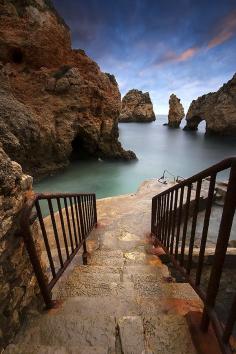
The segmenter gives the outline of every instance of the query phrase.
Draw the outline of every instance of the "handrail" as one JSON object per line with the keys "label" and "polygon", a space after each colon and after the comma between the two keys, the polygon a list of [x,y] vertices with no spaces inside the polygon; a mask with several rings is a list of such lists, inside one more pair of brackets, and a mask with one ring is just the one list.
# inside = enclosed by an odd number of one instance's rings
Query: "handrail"
{"label": "handrail", "polygon": [[[231,157],[216,164],[173,186],[153,197],[152,202],[152,212],[151,229],[154,239],[154,243],[160,245],[170,257],[171,260],[175,267],[181,272],[203,301],[204,305],[201,328],[206,332],[211,321],[221,348],[222,352],[226,354],[233,353],[229,343],[236,320],[236,293],[232,305],[225,327],[223,327],[216,313],[215,307],[221,278],[233,221],[236,205],[236,157]],[[204,268],[204,261],[209,225],[215,193],[215,188],[217,173],[230,169],[228,185],[223,207],[223,211],[220,224],[215,251],[214,259],[207,287],[207,292],[203,291],[201,284],[202,275]],[[192,276],[193,262],[193,253],[197,222],[198,214],[200,210],[200,203],[202,187],[202,181],[209,177],[208,182],[208,191],[205,200],[205,213],[201,238],[201,242],[198,256],[196,274]],[[187,236],[190,220],[192,216],[189,240]],[[195,191],[191,188],[196,184]]]}
{"label": "handrail", "polygon": [[[86,239],[91,231],[97,224],[96,194],[74,193],[37,193],[27,200],[22,211],[20,222],[22,236],[24,240],[34,272],[38,282],[41,293],[47,308],[53,308],[53,302],[51,298],[51,293],[52,289],[81,247],[83,247],[83,263],[87,265],[87,252]],[[38,225],[42,235],[42,245],[46,252],[51,275],[52,279],[47,278],[40,260],[40,256],[37,251],[36,243],[40,241],[32,234],[31,226],[32,222],[32,213],[35,208],[34,222],[38,218]],[[50,234],[48,231],[45,220],[43,217],[40,202],[47,201],[49,210],[48,217],[51,223],[53,232]],[[52,255],[52,243],[55,242],[55,250],[57,250],[57,255]],[[58,210],[55,211],[53,203],[57,203]],[[64,204],[64,208],[62,208],[62,201]]]}
{"label": "handrail", "polygon": [[[226,169],[230,168],[233,162],[236,162],[236,157],[230,157],[232,158],[228,158],[202,171],[201,172],[196,174],[191,177],[179,182],[178,184],[171,187],[167,190],[170,191],[175,190],[180,188],[180,187],[188,185],[188,184],[196,182],[199,179],[204,179],[208,177],[212,174],[215,173],[217,173]],[[155,198],[165,194],[166,190],[160,193],[153,197]]]}

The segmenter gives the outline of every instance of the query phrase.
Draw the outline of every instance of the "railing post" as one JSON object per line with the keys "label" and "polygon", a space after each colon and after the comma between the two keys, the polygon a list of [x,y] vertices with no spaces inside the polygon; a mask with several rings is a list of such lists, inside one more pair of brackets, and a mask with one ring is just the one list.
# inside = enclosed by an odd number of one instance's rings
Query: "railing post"
{"label": "railing post", "polygon": [[22,213],[20,222],[21,230],[24,241],[34,272],[43,298],[47,309],[53,308],[53,302],[51,296],[51,294],[48,288],[44,273],[43,273],[42,269],[34,243],[32,236],[29,220],[32,209],[29,205],[26,204],[25,208]]}
{"label": "railing post", "polygon": [[93,203],[94,217],[94,222],[96,228],[97,226],[97,215],[96,200],[96,196],[94,193],[93,198]]}
{"label": "railing post", "polygon": [[209,318],[207,308],[213,308],[214,306],[220,283],[221,276],[227,250],[233,220],[235,212],[236,202],[236,161],[233,161],[232,163],[228,185],[222,216],[217,241],[215,252],[214,261],[208,285],[206,297],[205,307],[203,313],[201,327],[203,331],[207,331],[209,324]]}
{"label": "railing post", "polygon": [[82,212],[81,197],[82,196],[78,196],[78,206],[79,214],[80,224],[82,236],[83,253],[82,257],[84,266],[85,265],[87,265],[87,258],[88,254],[87,250],[86,241],[85,229],[84,220]]}
{"label": "railing post", "polygon": [[155,222],[157,222],[156,218],[157,206],[157,198],[153,197],[155,198],[152,198],[152,206],[151,223],[151,233],[156,236],[156,230],[157,224],[155,228]]}

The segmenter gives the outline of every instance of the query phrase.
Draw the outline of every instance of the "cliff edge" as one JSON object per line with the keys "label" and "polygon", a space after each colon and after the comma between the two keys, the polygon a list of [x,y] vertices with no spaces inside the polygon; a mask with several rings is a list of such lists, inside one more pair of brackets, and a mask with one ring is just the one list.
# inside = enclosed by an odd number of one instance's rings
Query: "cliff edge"
{"label": "cliff edge", "polygon": [[0,4],[0,129],[0,141],[8,156],[22,165],[24,171],[38,177],[49,173],[67,165],[71,159],[91,156],[96,157],[128,160],[136,158],[133,152],[124,150],[119,141],[118,122],[121,106],[121,99],[118,86],[113,76],[108,74],[102,73],[98,65],[87,56],[83,50],[72,50],[71,46],[70,31],[49,0],[27,0],[23,2],[18,0],[3,0]]}

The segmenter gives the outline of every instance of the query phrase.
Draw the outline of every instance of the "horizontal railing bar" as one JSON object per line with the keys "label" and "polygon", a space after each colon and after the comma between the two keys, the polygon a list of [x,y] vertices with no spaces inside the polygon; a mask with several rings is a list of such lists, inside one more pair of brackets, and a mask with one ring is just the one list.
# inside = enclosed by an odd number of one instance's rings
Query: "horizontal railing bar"
{"label": "horizontal railing bar", "polygon": [[218,173],[222,171],[231,167],[234,161],[236,162],[236,157],[232,157],[227,159],[226,159],[208,168],[197,174],[196,174],[189,178],[184,180],[162,192],[153,197],[153,198],[157,198],[162,196],[163,195],[172,191],[188,185],[198,181],[200,179],[204,179],[215,173]]}
{"label": "horizontal railing bar", "polygon": [[90,196],[95,196],[95,193],[37,193],[35,194],[37,199],[50,199],[59,198],[74,197],[85,196],[92,195]]}

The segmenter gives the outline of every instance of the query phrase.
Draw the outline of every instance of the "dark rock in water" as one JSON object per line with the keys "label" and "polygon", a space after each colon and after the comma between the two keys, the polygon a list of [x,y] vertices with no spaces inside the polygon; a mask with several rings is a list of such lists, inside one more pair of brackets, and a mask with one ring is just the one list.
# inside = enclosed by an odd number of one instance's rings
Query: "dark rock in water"
{"label": "dark rock in water", "polygon": [[168,126],[169,124],[168,123],[164,123],[163,126]]}
{"label": "dark rock in water", "polygon": [[0,4],[1,21],[0,22],[0,141],[9,157],[22,165],[24,171],[37,177],[49,173],[67,165],[71,158],[79,158],[84,154],[95,157],[130,160],[136,158],[133,152],[124,150],[119,142],[118,119],[121,107],[121,97],[114,75],[101,73],[99,66],[87,56],[82,49],[72,50],[69,30],[57,13],[52,4],[49,0],[12,1],[2,0]]}
{"label": "dark rock in water", "polygon": [[207,94],[200,97],[197,100],[193,100],[189,108],[186,118],[187,124],[183,130],[197,130],[199,124],[202,120],[206,120],[206,133],[210,133],[222,135],[231,135],[236,136],[236,73],[232,79],[225,84],[216,92]]}
{"label": "dark rock in water", "polygon": [[184,109],[181,103],[179,98],[174,94],[173,93],[170,97],[169,102],[169,107],[168,122],[168,126],[172,128],[179,128],[181,122],[185,115],[184,113]]}
{"label": "dark rock in water", "polygon": [[148,92],[144,93],[141,91],[134,89],[128,92],[124,97],[122,101],[122,106],[121,113],[119,118],[119,122],[151,122],[156,120],[155,114],[153,110],[153,105],[152,103]]}

